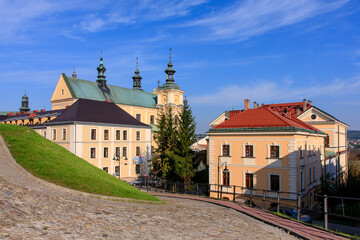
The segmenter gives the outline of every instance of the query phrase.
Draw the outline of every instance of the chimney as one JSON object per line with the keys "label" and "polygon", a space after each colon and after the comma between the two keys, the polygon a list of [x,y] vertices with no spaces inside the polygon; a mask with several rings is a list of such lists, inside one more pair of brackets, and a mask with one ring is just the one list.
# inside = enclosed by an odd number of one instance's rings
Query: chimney
{"label": "chimney", "polygon": [[303,99],[303,111],[304,113],[307,109],[307,106],[306,99]]}
{"label": "chimney", "polygon": [[41,112],[45,112],[46,110],[45,109],[41,109]]}
{"label": "chimney", "polygon": [[70,105],[68,105],[64,107],[66,108],[64,109],[68,109],[70,106]]}
{"label": "chimney", "polygon": [[298,106],[296,109],[296,115],[299,116],[300,114],[300,108]]}
{"label": "chimney", "polygon": [[245,99],[244,102],[244,109],[245,111],[249,109],[250,109],[250,100],[249,99]]}
{"label": "chimney", "polygon": [[39,111],[38,110],[34,110],[33,113],[38,113]]}
{"label": "chimney", "polygon": [[308,100],[308,104],[311,105],[312,105],[312,101],[310,100]]}
{"label": "chimney", "polygon": [[257,102],[254,102],[254,109],[257,109],[258,107],[258,106]]}

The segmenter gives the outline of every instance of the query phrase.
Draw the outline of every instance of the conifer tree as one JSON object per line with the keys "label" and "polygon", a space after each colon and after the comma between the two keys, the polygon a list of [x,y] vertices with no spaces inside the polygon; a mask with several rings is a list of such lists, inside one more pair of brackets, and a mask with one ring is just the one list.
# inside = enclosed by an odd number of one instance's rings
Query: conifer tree
{"label": "conifer tree", "polygon": [[179,126],[177,130],[177,143],[175,151],[174,150],[175,155],[173,155],[174,161],[174,169],[177,176],[182,180],[183,180],[185,184],[189,183],[195,174],[193,163],[194,154],[190,146],[196,142],[195,130],[196,126],[195,120],[192,114],[192,111],[189,105],[187,100],[185,98],[184,103],[182,110],[180,114],[180,119]]}

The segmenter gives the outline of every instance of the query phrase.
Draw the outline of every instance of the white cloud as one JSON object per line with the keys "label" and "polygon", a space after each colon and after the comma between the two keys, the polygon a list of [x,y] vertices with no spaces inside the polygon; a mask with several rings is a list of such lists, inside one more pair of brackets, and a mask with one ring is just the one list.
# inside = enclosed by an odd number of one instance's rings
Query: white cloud
{"label": "white cloud", "polygon": [[259,103],[270,103],[274,101],[284,100],[299,99],[299,101],[304,98],[312,98],[322,96],[329,96],[327,97],[337,96],[345,94],[357,94],[360,90],[360,74],[350,79],[342,80],[338,79],[326,84],[318,84],[310,86],[304,81],[300,86],[294,86],[294,82],[288,78],[279,83],[263,81],[259,81],[251,85],[239,86],[241,85],[230,85],[220,88],[214,93],[189,97],[193,105],[227,106],[235,104],[241,104],[245,98],[248,98]]}
{"label": "white cloud", "polygon": [[159,0],[155,1],[151,0],[145,0],[141,1],[121,1],[114,5],[109,9],[102,11],[101,17],[92,14],[87,16],[79,25],[82,30],[89,32],[95,32],[115,27],[118,23],[131,24],[136,22],[151,21],[157,21],[173,17],[184,16],[188,14],[194,6],[196,6],[204,3],[208,0]]}
{"label": "white cloud", "polygon": [[206,27],[209,31],[208,39],[233,39],[237,41],[245,40],[253,36],[260,35],[272,30],[285,26],[301,22],[312,17],[338,9],[350,0],[339,0],[330,2],[321,0],[304,0],[300,1],[278,0],[259,0],[255,1],[247,0],[242,2],[238,1],[233,5],[227,8],[211,14],[198,20],[193,21],[186,24],[183,26],[197,26]]}

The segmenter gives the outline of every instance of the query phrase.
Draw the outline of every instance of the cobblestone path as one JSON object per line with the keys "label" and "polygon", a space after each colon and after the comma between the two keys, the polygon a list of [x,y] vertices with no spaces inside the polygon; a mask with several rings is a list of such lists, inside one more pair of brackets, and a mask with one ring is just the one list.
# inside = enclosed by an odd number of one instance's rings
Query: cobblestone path
{"label": "cobblestone path", "polygon": [[85,194],[48,183],[34,177],[28,173],[13,160],[0,135],[0,239],[270,239],[296,239],[281,230],[253,219],[234,210],[199,201],[161,197],[165,204],[155,204],[135,203],[119,199],[115,201],[97,198],[90,194]]}

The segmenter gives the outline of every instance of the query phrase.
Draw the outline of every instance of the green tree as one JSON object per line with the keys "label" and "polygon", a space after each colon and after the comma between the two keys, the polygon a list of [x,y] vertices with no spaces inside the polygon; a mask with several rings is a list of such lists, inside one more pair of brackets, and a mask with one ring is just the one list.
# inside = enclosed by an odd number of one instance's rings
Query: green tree
{"label": "green tree", "polygon": [[172,152],[174,148],[174,143],[176,142],[175,137],[176,135],[174,131],[173,120],[172,108],[170,107],[163,110],[159,115],[156,134],[155,136],[155,140],[157,147],[155,151],[156,155],[151,161],[152,169],[151,167],[151,172],[153,176],[158,177],[164,179],[168,179],[172,176],[171,169],[173,169],[173,161],[169,156],[169,152]]}
{"label": "green tree", "polygon": [[195,172],[193,164],[194,154],[190,146],[196,142],[195,130],[196,126],[195,120],[190,107],[187,100],[185,98],[183,107],[180,116],[179,125],[177,129],[177,141],[176,148],[172,157],[174,160],[174,171],[178,178],[180,178],[185,184],[189,183],[194,176]]}

